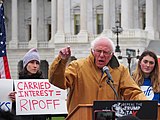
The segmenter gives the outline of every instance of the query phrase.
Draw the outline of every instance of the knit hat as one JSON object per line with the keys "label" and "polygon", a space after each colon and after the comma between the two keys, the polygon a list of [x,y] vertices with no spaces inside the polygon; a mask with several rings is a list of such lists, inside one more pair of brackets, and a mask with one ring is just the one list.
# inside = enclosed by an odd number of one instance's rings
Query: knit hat
{"label": "knit hat", "polygon": [[30,49],[24,56],[23,59],[23,69],[30,61],[34,60],[38,61],[40,64],[40,57],[37,49],[35,48]]}

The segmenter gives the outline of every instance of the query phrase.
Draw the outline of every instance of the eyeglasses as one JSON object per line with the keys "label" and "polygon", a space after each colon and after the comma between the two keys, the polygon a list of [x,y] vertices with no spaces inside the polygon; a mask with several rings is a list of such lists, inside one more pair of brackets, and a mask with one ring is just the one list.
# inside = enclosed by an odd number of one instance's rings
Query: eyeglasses
{"label": "eyeglasses", "polygon": [[103,52],[104,55],[107,56],[112,55],[112,52],[110,51],[106,51],[97,49],[93,49],[95,50],[93,51],[99,55]]}

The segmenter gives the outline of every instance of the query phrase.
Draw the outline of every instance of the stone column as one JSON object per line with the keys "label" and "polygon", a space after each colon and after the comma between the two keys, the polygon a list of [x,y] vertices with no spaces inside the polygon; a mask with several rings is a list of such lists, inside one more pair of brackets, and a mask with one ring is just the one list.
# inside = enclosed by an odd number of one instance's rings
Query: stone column
{"label": "stone column", "polygon": [[134,17],[133,3],[135,1],[131,0],[121,0],[121,25],[125,31],[125,29],[133,29],[134,25],[134,21],[133,23],[134,18],[133,15]]}
{"label": "stone column", "polygon": [[103,10],[103,34],[107,33],[107,32],[110,28],[110,0],[103,0],[103,7],[104,5]]}
{"label": "stone column", "polygon": [[31,40],[29,42],[29,46],[30,48],[34,47],[37,48],[37,42],[38,44],[37,40],[38,42],[37,37],[37,0],[30,0],[32,1],[31,4]]}
{"label": "stone column", "polygon": [[87,21],[89,21],[87,24],[88,28],[87,29],[88,33],[94,33],[94,27],[96,27],[92,24],[94,24],[94,18],[93,20],[94,16],[94,13],[93,15],[94,9],[93,10],[94,4],[93,5],[94,1],[92,0],[87,0],[89,4],[88,9],[87,7],[88,11],[88,16],[87,14],[88,18]]}
{"label": "stone column", "polygon": [[80,31],[78,35],[77,34],[77,38],[78,42],[87,42],[88,40],[87,25],[87,2],[88,4],[87,0],[80,0]]}
{"label": "stone column", "polygon": [[51,3],[51,40],[49,42],[48,46],[52,48],[54,47],[54,36],[56,32],[57,25],[56,22],[57,24],[56,17],[57,13],[56,15],[57,10],[57,6],[56,8],[57,4],[56,0],[52,0]]}
{"label": "stone column", "polygon": [[148,37],[150,37],[152,39],[158,39],[154,37],[158,37],[159,36],[157,30],[158,23],[157,22],[157,15],[158,17],[157,10],[157,2],[158,4],[157,0],[146,0],[146,25],[145,30],[149,32]]}
{"label": "stone column", "polygon": [[155,28],[153,27],[155,27],[154,23],[157,18],[156,13],[157,13],[155,7],[156,9],[156,6],[155,1],[157,0],[146,0],[146,28],[144,29],[149,30],[154,30]]}
{"label": "stone column", "polygon": [[134,0],[134,7],[135,5],[134,12],[134,17],[135,15],[134,20],[134,26],[135,24],[134,29],[140,29],[140,23],[141,23],[139,18],[140,16],[139,8],[138,4],[139,6],[139,1],[138,0]]}
{"label": "stone column", "polygon": [[12,48],[17,48],[18,46],[18,13],[17,0],[12,0],[12,4],[11,2],[12,6],[12,18],[11,25],[12,23],[11,30],[12,28],[11,35],[11,41],[9,43],[9,47]]}
{"label": "stone column", "polygon": [[56,2],[58,2],[58,6],[57,10],[58,8],[57,15],[58,15],[57,18],[57,26],[58,24],[57,29],[57,33],[55,35],[55,41],[54,39],[55,43],[64,43],[65,41],[64,26],[64,0],[59,0]]}

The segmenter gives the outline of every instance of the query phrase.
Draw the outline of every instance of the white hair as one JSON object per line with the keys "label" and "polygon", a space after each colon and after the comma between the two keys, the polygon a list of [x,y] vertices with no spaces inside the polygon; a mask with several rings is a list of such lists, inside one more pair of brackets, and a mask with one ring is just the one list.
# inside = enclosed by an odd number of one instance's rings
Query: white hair
{"label": "white hair", "polygon": [[115,50],[115,46],[112,40],[107,37],[103,36],[100,36],[96,38],[91,42],[91,49],[94,49],[95,48],[95,44],[102,39],[107,40],[105,41],[110,42],[112,48],[112,52],[116,51]]}

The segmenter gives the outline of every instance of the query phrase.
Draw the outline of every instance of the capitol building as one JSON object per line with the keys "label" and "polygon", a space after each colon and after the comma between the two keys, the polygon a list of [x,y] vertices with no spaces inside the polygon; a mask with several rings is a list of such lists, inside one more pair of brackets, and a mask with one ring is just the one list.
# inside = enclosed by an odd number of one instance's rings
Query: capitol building
{"label": "capitol building", "polygon": [[121,55],[123,59],[119,59],[119,61],[127,66],[128,66],[128,61],[127,56],[132,55],[131,66],[129,66],[134,68],[134,64],[136,63],[136,56],[141,54],[145,49],[150,49],[156,52],[157,55],[160,55],[160,49],[160,33],[160,15],[160,0],[4,0],[4,8],[6,31],[6,35],[7,53],[11,75],[12,79],[18,79],[18,73],[22,68],[22,59],[24,55],[29,49],[34,47],[37,48],[40,54],[41,62],[41,69],[44,73],[44,77],[47,78],[48,74],[48,69],[50,65],[54,59],[58,54],[59,50],[64,47],[70,45],[72,52],[72,57],[76,57],[77,59],[86,57],[90,52],[90,42],[98,36],[102,35],[108,37],[114,41],[116,47],[120,47],[120,51],[115,53],[117,55]]}

